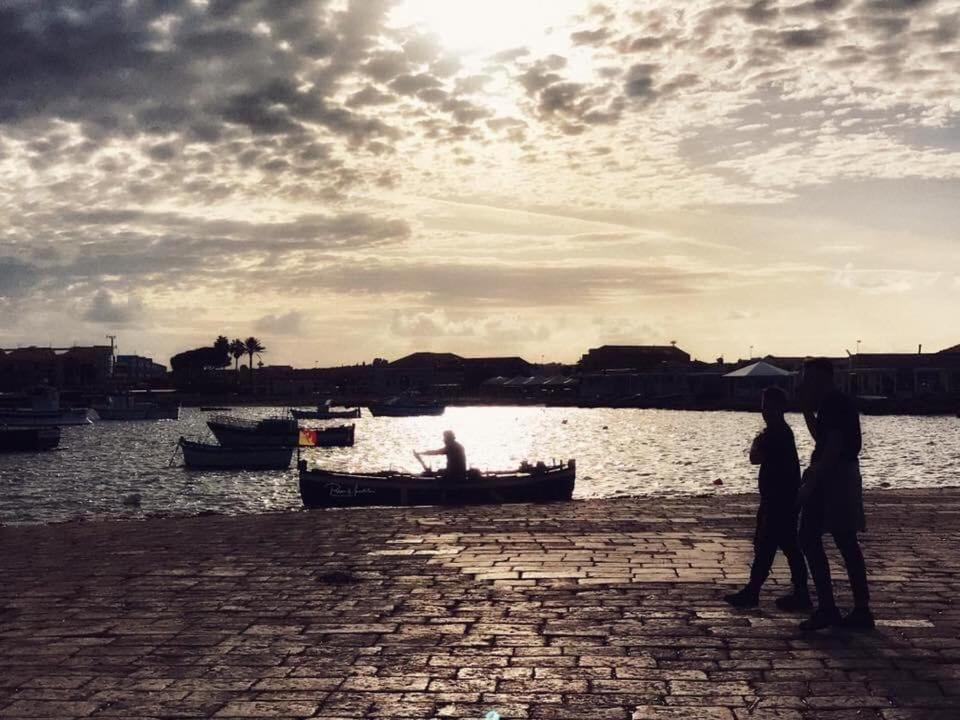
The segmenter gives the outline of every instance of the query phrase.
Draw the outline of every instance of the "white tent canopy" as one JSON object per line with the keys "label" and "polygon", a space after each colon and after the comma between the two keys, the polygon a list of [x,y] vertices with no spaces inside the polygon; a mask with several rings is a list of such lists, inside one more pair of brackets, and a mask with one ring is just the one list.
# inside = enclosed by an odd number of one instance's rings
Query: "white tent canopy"
{"label": "white tent canopy", "polygon": [[788,377],[794,374],[789,371],[777,367],[764,361],[759,361],[724,375],[725,378],[777,378]]}

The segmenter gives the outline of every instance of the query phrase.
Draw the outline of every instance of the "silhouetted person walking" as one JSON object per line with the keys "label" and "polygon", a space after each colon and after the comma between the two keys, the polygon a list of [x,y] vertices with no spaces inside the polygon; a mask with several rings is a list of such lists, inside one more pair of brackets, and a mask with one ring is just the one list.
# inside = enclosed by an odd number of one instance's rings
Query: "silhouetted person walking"
{"label": "silhouetted person walking", "polygon": [[436,450],[425,451],[421,453],[415,453],[418,458],[422,455],[446,455],[446,468],[442,475],[447,481],[465,481],[467,469],[464,448],[456,439],[453,431],[447,430],[443,434],[444,447]]}
{"label": "silhouetted person walking", "polygon": [[[801,630],[810,631],[837,625],[851,629],[873,629],[874,621],[869,605],[869,594],[865,563],[856,533],[866,529],[858,458],[862,443],[859,414],[853,400],[841,392],[834,383],[832,362],[819,358],[804,362],[801,391],[806,423],[815,443],[810,465],[804,473],[800,492],[801,504],[800,539],[818,594],[818,607],[811,617],[800,625]],[[829,564],[822,541],[824,532],[831,533],[845,563],[854,598],[854,610],[843,618],[835,604]]]}
{"label": "silhouetted person walking", "polygon": [[777,599],[776,604],[780,609],[791,612],[808,611],[812,606],[807,586],[807,569],[799,545],[797,532],[798,514],[798,494],[800,483],[800,468],[794,435],[784,416],[787,404],[787,394],[779,388],[771,387],[764,391],[762,397],[762,414],[767,426],[754,439],[750,452],[750,462],[760,466],[758,482],[760,497],[754,541],[754,556],[749,583],[739,592],[727,595],[723,598],[734,607],[751,608],[759,605],[759,593],[771,570],[778,548],[785,554],[790,568],[793,588],[791,593]]}

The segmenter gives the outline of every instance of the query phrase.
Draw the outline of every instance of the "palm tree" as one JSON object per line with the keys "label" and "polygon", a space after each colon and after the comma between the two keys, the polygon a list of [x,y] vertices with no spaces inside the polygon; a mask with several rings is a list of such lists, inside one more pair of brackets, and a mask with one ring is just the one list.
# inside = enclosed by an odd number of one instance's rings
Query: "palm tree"
{"label": "palm tree", "polygon": [[230,342],[229,349],[230,355],[234,358],[235,364],[235,372],[239,383],[239,359],[247,352],[245,343],[241,339],[237,338]]}
{"label": "palm tree", "polygon": [[266,349],[257,338],[250,336],[244,342],[244,349],[250,360],[249,364],[251,383],[251,388],[253,385],[253,358],[254,354],[266,352]]}

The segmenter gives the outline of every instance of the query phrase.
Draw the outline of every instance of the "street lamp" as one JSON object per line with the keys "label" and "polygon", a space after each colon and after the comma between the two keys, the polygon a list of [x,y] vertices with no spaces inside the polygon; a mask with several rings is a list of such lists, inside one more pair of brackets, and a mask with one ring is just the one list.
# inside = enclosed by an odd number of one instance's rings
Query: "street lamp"
{"label": "street lamp", "polygon": [[861,354],[860,353],[860,346],[862,341],[859,339],[857,340],[856,341],[856,345],[857,355]]}

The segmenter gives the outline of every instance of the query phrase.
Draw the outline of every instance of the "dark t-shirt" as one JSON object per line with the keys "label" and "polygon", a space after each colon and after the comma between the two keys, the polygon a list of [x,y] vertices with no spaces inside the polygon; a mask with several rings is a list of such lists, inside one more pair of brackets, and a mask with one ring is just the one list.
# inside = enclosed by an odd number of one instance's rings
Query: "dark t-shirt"
{"label": "dark t-shirt", "polygon": [[785,422],[768,425],[759,435],[759,449],[762,461],[760,466],[758,483],[762,502],[769,504],[795,506],[801,476],[799,460],[793,433],[790,426]]}
{"label": "dark t-shirt", "polygon": [[454,441],[445,446],[446,468],[444,475],[448,480],[463,481],[466,476],[466,465],[465,452],[463,446],[458,442]]}
{"label": "dark t-shirt", "polygon": [[862,446],[862,440],[859,413],[853,400],[838,390],[832,390],[823,400],[817,413],[815,447],[811,459],[814,463],[822,459],[829,437],[838,431],[841,438],[841,449],[840,462],[856,462]]}

